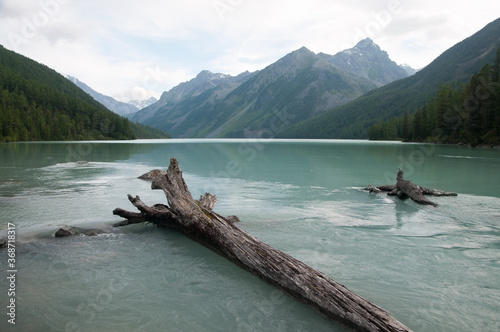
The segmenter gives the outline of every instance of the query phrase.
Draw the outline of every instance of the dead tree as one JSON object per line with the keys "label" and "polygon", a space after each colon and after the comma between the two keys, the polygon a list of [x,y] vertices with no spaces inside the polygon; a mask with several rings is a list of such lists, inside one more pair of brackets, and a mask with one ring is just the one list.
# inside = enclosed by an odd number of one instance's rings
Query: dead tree
{"label": "dead tree", "polygon": [[372,186],[365,187],[365,190],[376,193],[384,192],[388,192],[388,195],[398,196],[401,199],[405,199],[410,198],[417,203],[425,205],[430,205],[435,207],[438,205],[425,197],[425,195],[436,196],[457,196],[457,193],[451,192],[447,192],[435,189],[428,188],[419,186],[412,182],[403,178],[404,173],[400,168],[397,175],[397,181],[395,185],[384,185],[376,187]]}
{"label": "dead tree", "polygon": [[236,217],[224,217],[214,212],[213,208],[217,202],[215,195],[206,194],[199,200],[194,200],[183,178],[177,160],[172,158],[167,172],[159,171],[152,177],[152,189],[163,189],[169,205],[160,204],[148,206],[137,196],[128,195],[129,200],[140,212],[131,212],[118,208],[112,212],[128,220],[116,224],[116,226],[123,226],[131,223],[150,222],[158,226],[173,228],[207,247],[241,267],[280,289],[291,296],[311,306],[328,317],[341,322],[360,331],[411,331],[388,312],[349,290],[331,278],[289,255],[262,242],[239,228],[235,225]]}

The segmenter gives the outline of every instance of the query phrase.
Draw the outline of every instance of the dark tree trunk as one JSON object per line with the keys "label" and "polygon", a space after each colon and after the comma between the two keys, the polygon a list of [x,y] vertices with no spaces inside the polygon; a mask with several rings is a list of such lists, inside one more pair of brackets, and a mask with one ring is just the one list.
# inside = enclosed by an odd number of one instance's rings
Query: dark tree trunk
{"label": "dark tree trunk", "polygon": [[155,171],[156,176],[152,176],[152,189],[162,189],[166,195],[168,206],[160,204],[150,207],[144,204],[139,197],[128,196],[130,201],[140,212],[138,213],[130,212],[117,208],[112,213],[128,219],[115,225],[122,226],[132,223],[151,222],[158,226],[174,228],[194,240],[206,246],[231,261],[301,301],[308,304],[328,317],[341,322],[360,331],[411,331],[388,312],[349,290],[329,277],[287,254],[264,243],[240,229],[234,223],[237,217],[224,217],[214,212],[213,208],[217,202],[215,195],[206,194],[199,200],[194,200],[183,178],[177,160],[172,159],[167,173]]}
{"label": "dark tree trunk", "polygon": [[404,173],[400,168],[397,175],[397,181],[395,185],[384,185],[375,187],[370,185],[364,189],[375,193],[388,192],[388,195],[392,195],[397,196],[402,199],[410,198],[417,203],[425,205],[431,205],[435,207],[438,205],[425,197],[425,195],[436,196],[457,196],[457,193],[451,192],[447,192],[435,189],[428,188],[419,186],[412,182],[403,178]]}

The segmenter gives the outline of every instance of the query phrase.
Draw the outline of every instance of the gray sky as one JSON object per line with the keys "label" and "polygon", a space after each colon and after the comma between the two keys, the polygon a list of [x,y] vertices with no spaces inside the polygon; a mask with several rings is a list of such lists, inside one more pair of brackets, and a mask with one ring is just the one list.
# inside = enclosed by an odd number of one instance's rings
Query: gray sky
{"label": "gray sky", "polygon": [[192,78],[203,69],[235,75],[247,70],[252,71],[262,69],[287,54],[303,46],[317,53],[321,52],[332,54],[354,46],[359,40],[370,37],[399,64],[406,63],[417,69],[428,64],[448,48],[475,33],[500,15],[498,0],[454,1],[421,0],[417,1],[399,0],[309,0],[305,1],[285,0],[146,0],[139,1],[123,0],[0,0],[0,44],[46,65],[61,73],[74,76],[98,91],[124,101],[137,98],[144,99],[152,95],[159,97],[162,92]]}

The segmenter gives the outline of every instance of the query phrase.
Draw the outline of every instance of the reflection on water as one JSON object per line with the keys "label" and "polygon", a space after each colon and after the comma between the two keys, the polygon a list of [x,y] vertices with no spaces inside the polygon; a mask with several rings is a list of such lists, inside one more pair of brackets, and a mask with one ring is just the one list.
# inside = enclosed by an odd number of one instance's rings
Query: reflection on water
{"label": "reflection on water", "polygon": [[[216,208],[220,214],[240,216],[239,226],[265,242],[287,252],[324,272],[376,304],[382,306],[415,331],[498,331],[500,303],[500,195],[498,191],[500,158],[499,152],[445,146],[355,141],[313,141],[169,140],[161,141],[0,144],[0,236],[4,237],[7,223],[14,222],[17,228],[18,291],[16,295],[18,318],[15,331],[143,331],[344,331],[343,327],[329,321],[306,306],[293,300],[205,248],[173,231],[156,229],[150,225],[136,225],[114,230],[109,226],[118,219],[111,214],[114,207],[132,208],[125,195],[138,193],[147,204],[165,202],[164,193],[150,190],[150,183],[136,177],[154,168],[167,168],[171,157],[177,157],[193,197],[208,191],[217,194],[220,203]],[[458,197],[433,198],[440,206],[434,208],[360,190],[366,185],[393,182],[398,167],[405,169],[405,176],[418,184],[460,193]],[[103,235],[52,239],[55,230],[63,224],[104,230]],[[0,263],[0,289],[6,289],[5,258]],[[5,318],[0,320],[0,331],[13,330]],[[1,294],[0,305],[6,306],[6,295]]]}

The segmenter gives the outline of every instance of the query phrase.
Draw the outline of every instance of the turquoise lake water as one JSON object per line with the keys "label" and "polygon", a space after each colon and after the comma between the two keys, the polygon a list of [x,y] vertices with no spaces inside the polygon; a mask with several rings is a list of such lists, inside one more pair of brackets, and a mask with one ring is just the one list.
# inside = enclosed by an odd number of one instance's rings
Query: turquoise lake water
{"label": "turquoise lake water", "polygon": [[[237,215],[241,220],[238,226],[265,242],[300,259],[390,312],[399,320],[415,331],[500,331],[500,152],[452,146],[382,142],[327,140],[141,140],[128,142],[76,142],[0,144],[0,237],[5,238],[9,222],[16,226],[16,326],[8,323],[8,258],[6,249],[0,250],[0,331],[349,331],[277,290],[204,247],[178,233],[148,225],[135,225],[114,229],[110,226],[121,219],[111,214],[115,207],[134,210],[126,194],[139,195],[147,204],[166,203],[163,192],[150,190],[150,184],[136,177],[154,168],[167,169],[171,157],[177,158],[191,192],[196,198],[205,192],[216,193],[219,203],[214,210],[223,215]],[[436,208],[360,190],[366,185],[393,184],[399,167],[405,171],[405,177],[420,185],[459,193],[457,197],[430,198],[440,205]],[[103,229],[105,234],[53,239],[54,232],[63,225]]]}

